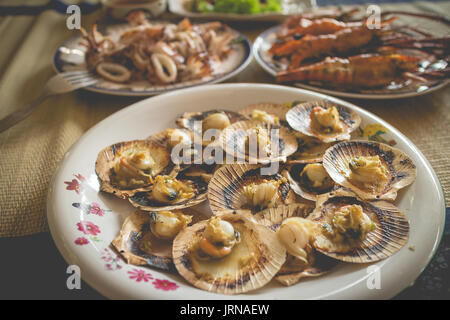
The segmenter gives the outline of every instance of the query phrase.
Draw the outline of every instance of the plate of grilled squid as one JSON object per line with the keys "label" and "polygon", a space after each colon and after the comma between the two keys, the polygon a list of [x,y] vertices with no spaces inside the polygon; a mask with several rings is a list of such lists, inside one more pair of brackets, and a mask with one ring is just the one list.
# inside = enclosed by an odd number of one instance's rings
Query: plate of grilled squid
{"label": "plate of grilled squid", "polygon": [[83,279],[108,298],[147,299],[205,299],[228,298],[247,299],[375,299],[392,297],[412,283],[431,259],[441,238],[445,217],[445,205],[441,187],[428,161],[408,139],[385,121],[354,105],[332,97],[297,88],[258,84],[223,84],[182,90],[143,100],[114,114],[89,130],[68,152],[52,180],[48,195],[47,214],[51,233],[58,248],[68,263],[79,265]]}
{"label": "plate of grilled squid", "polygon": [[82,28],[80,34],[67,41],[57,49],[54,58],[54,66],[57,72],[80,70],[88,70],[99,79],[97,83],[86,88],[88,90],[112,95],[147,96],[198,85],[223,81],[239,73],[249,64],[252,58],[250,43],[246,37],[218,21],[196,24],[187,19],[182,20],[176,23],[163,21],[149,21],[142,11],[134,11],[127,16],[128,23],[98,27],[96,23],[88,30]]}
{"label": "plate of grilled squid", "polygon": [[[255,40],[253,49],[256,60],[264,70],[275,77],[277,82],[289,84],[338,96],[345,97],[379,99],[400,98],[421,95],[441,88],[448,83],[449,76],[448,57],[449,43],[448,34],[450,22],[444,18],[432,15],[403,12],[383,12],[377,22],[368,16],[360,16],[357,9],[345,13],[308,15],[300,15],[289,18],[282,24],[266,30]],[[444,34],[437,35],[425,30],[402,23],[398,21],[401,16],[415,16],[418,22],[425,19],[440,24]]]}

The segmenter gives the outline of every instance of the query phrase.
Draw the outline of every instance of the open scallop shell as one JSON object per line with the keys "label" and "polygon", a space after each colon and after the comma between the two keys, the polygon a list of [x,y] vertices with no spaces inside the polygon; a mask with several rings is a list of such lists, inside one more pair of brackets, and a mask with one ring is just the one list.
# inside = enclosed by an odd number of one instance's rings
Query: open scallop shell
{"label": "open scallop shell", "polygon": [[[215,213],[226,210],[231,210],[246,209],[250,210],[254,213],[260,211],[260,208],[253,208],[248,205],[244,192],[244,186],[264,180],[275,180],[286,179],[277,171],[272,171],[267,175],[261,175],[261,168],[265,167],[261,165],[241,164],[230,164],[219,168],[214,174],[208,186],[208,197],[211,210]],[[274,206],[295,202],[295,195],[287,181],[280,184],[278,191],[278,198]],[[278,162],[275,166],[279,166]]]}
{"label": "open scallop shell", "polygon": [[[350,139],[351,132],[352,132],[358,128],[361,121],[361,117],[356,112],[349,108],[335,103],[332,103],[326,100],[320,100],[318,101],[308,102],[297,105],[289,110],[286,115],[286,120],[293,129],[298,131],[305,135],[317,138],[323,142],[328,143],[336,141],[346,140]],[[328,133],[318,132],[312,128],[310,116],[312,109],[318,106],[327,109],[335,105],[339,113],[341,123],[343,128],[342,132],[337,133],[337,132]]]}
{"label": "open scallop shell", "polygon": [[332,146],[332,143],[324,143],[318,139],[313,137],[306,136],[301,133],[297,131],[294,133],[297,139],[298,147],[295,153],[290,156],[287,160],[288,164],[302,163],[306,163],[321,162],[324,154],[327,149]]}
{"label": "open scallop shell", "polygon": [[324,189],[318,189],[311,186],[308,182],[303,175],[300,175],[303,169],[308,163],[298,164],[288,165],[284,171],[283,170],[283,175],[286,176],[289,182],[292,189],[295,193],[308,200],[315,201],[317,200],[317,196],[321,194],[327,193],[333,190],[334,186],[330,188]]}
{"label": "open scallop shell", "polygon": [[345,241],[341,243],[334,243],[327,237],[321,233],[316,235],[313,245],[317,250],[330,257],[347,262],[360,263],[375,262],[390,257],[399,250],[407,243],[409,234],[409,222],[403,213],[396,207],[392,204],[386,201],[380,201],[366,202],[359,198],[350,191],[341,189],[319,196],[316,208],[309,218],[320,224],[329,223],[333,216],[335,211],[341,207],[347,205],[360,205],[376,226],[375,230],[368,233],[365,239],[361,241]]}
{"label": "open scallop shell", "polygon": [[[219,138],[219,143],[224,151],[227,153],[227,156],[235,158],[239,161],[246,161],[250,163],[267,163],[277,161],[286,161],[287,157],[294,153],[298,147],[296,138],[288,129],[283,126],[267,124],[256,121],[240,121],[229,126],[222,131]],[[271,150],[272,154],[268,155],[265,154],[259,150],[254,154],[249,152],[245,147],[246,140],[249,136],[249,130],[256,127],[261,128],[267,132],[271,140],[275,139],[275,143],[271,143]],[[272,134],[276,134],[278,138],[272,138]],[[261,149],[261,147],[256,145],[257,149]]]}
{"label": "open scallop shell", "polygon": [[200,128],[195,126],[195,122],[202,121],[210,115],[216,113],[222,113],[222,112],[226,114],[231,124],[240,121],[247,120],[247,118],[241,114],[233,111],[223,110],[210,110],[203,112],[186,112],[180,117],[176,119],[177,125],[181,127],[189,130],[194,133],[194,140],[196,144],[198,140],[203,145],[209,145],[212,141],[203,141],[203,133]]}
{"label": "open scallop shell", "polygon": [[[137,210],[125,219],[119,234],[111,243],[114,248],[118,251],[128,264],[139,265],[145,265],[168,271],[175,272],[177,268],[173,265],[172,254],[172,241],[162,240],[154,236],[150,230],[150,213]],[[207,217],[197,212],[183,210],[184,214],[193,214],[193,223],[206,219]]]}
{"label": "open scallop shell", "polygon": [[[288,253],[287,256],[286,261],[275,277],[275,279],[284,285],[289,286],[299,282],[302,278],[315,277],[321,276],[331,270],[334,266],[338,264],[337,260],[328,257],[311,248],[310,249],[310,257],[312,261],[309,265],[301,265],[295,262],[295,258]],[[314,204],[306,204],[294,203],[296,204],[282,205],[276,208],[269,208],[255,214],[254,217],[258,222],[276,231],[284,220],[291,217],[296,217],[307,218],[314,209]]]}
{"label": "open scallop shell", "polygon": [[310,264],[306,266],[296,263],[295,257],[291,255],[287,255],[286,261],[275,277],[275,279],[285,286],[290,286],[297,283],[302,279],[306,278],[317,277],[324,275],[327,273],[339,263],[339,261],[335,259],[329,257],[321,253],[316,250],[312,249],[310,256],[312,260]]}
{"label": "open scallop shell", "polygon": [[187,208],[201,203],[205,201],[207,197],[207,182],[200,176],[186,177],[182,171],[176,178],[178,180],[182,182],[190,182],[194,185],[195,191],[194,197],[185,200],[177,203],[169,204],[160,203],[148,197],[152,190],[142,192],[138,192],[128,199],[131,204],[141,210],[146,211],[154,211],[171,210]]}
{"label": "open scallop shell", "polygon": [[239,113],[249,119],[252,119],[252,114],[254,110],[259,110],[265,112],[270,115],[277,117],[279,120],[281,125],[288,126],[286,119],[286,115],[287,111],[291,108],[284,104],[268,103],[259,103],[257,104],[253,104],[246,107],[240,110]]}
{"label": "open scallop shell", "polygon": [[[378,199],[395,200],[398,190],[410,184],[414,181],[417,174],[417,169],[410,157],[400,150],[381,143],[370,141],[349,141],[347,142],[341,142],[328,149],[323,158],[323,164],[330,177],[338,184],[354,191],[360,197],[364,199]],[[378,155],[380,159],[389,171],[389,178],[387,183],[379,186],[376,190],[372,191],[356,185],[350,181],[347,177],[350,173],[349,164],[350,159],[357,156],[375,156]]]}
{"label": "open scallop shell", "polygon": [[275,233],[268,228],[255,222],[250,215],[242,212],[220,214],[221,219],[228,221],[240,233],[241,241],[234,246],[230,254],[221,259],[205,260],[198,259],[196,255],[196,248],[208,222],[202,221],[181,231],[174,240],[173,247],[173,255],[174,263],[180,275],[196,287],[208,291],[224,294],[238,294],[261,288],[272,279],[284,263],[286,256],[286,252]]}
{"label": "open scallop shell", "polygon": [[121,154],[132,148],[144,149],[148,149],[157,166],[156,173],[159,174],[167,174],[173,176],[177,174],[178,169],[170,162],[170,153],[168,149],[161,145],[150,141],[140,140],[133,140],[135,141],[120,142],[103,149],[98,155],[95,166],[95,170],[100,182],[100,190],[113,194],[121,198],[126,198],[135,194],[136,192],[148,190],[151,185],[151,182],[144,186],[139,188],[129,189],[120,188],[113,180],[114,173],[113,168],[116,163],[120,158]]}
{"label": "open scallop shell", "polygon": [[275,231],[285,219],[292,217],[297,217],[306,218],[314,209],[314,204],[296,203],[286,205],[281,205],[275,208],[268,208],[254,214],[254,218],[260,223],[270,228]]}

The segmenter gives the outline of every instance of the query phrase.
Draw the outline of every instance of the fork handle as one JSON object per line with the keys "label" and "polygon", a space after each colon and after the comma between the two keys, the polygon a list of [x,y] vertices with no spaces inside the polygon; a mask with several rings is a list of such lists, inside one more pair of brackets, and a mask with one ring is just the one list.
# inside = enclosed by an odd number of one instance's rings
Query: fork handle
{"label": "fork handle", "polygon": [[41,94],[40,96],[24,107],[8,115],[2,119],[0,121],[0,133],[1,133],[13,126],[27,117],[33,112],[35,108],[45,100],[50,95],[46,94]]}

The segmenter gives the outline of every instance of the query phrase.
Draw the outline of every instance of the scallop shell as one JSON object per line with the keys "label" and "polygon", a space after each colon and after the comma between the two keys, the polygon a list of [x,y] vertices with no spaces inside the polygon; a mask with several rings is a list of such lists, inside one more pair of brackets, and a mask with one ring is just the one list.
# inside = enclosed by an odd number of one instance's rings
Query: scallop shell
{"label": "scallop shell", "polygon": [[151,189],[147,191],[135,193],[132,197],[128,198],[129,202],[135,207],[141,210],[146,211],[156,211],[171,210],[187,208],[201,203],[205,201],[207,197],[207,182],[203,180],[201,176],[186,177],[182,171],[176,178],[178,180],[182,182],[190,181],[195,187],[196,192],[194,197],[177,203],[171,204],[163,204],[151,199],[147,196],[151,193]]}
{"label": "scallop shell", "polygon": [[313,261],[310,265],[305,267],[297,265],[293,263],[294,257],[288,254],[286,261],[275,277],[275,279],[285,286],[290,286],[297,283],[304,278],[318,277],[323,275],[327,273],[339,263],[339,261],[313,250]]}
{"label": "scallop shell", "polygon": [[[208,186],[208,197],[211,210],[215,213],[226,210],[250,209],[253,213],[260,211],[259,208],[252,208],[248,207],[243,188],[244,186],[266,179],[268,180],[273,179],[278,180],[284,178],[276,171],[271,171],[269,175],[261,175],[261,168],[265,167],[261,165],[241,164],[230,164],[222,167],[215,172]],[[288,204],[295,202],[295,195],[291,189],[288,182],[280,184],[278,191],[279,196],[276,205]]]}
{"label": "scallop shell", "polygon": [[[150,217],[149,213],[137,210],[125,219],[119,234],[111,243],[114,248],[118,251],[128,264],[139,265],[145,265],[168,271],[175,272],[177,268],[173,265],[172,254],[172,241],[162,240],[154,236],[150,230]],[[184,214],[193,214],[193,223],[206,219],[207,217],[197,212],[183,210]],[[153,245],[144,245],[150,243]]]}
{"label": "scallop shell", "polygon": [[304,135],[299,132],[294,132],[297,139],[298,147],[295,153],[290,156],[287,160],[287,164],[306,163],[321,162],[326,150],[334,144],[330,143],[324,143],[317,138],[311,137]]}
{"label": "scallop shell", "polygon": [[98,155],[95,166],[95,170],[100,182],[100,190],[113,194],[121,198],[127,198],[135,194],[136,192],[148,190],[151,186],[150,184],[141,188],[129,189],[123,189],[116,185],[112,180],[113,172],[113,168],[120,154],[124,152],[128,149],[137,146],[143,149],[149,149],[152,157],[158,165],[158,174],[167,174],[173,176],[177,175],[178,168],[173,165],[170,160],[170,152],[165,147],[153,142],[142,140],[134,140],[132,141],[122,142],[109,146],[101,151]]}
{"label": "scallop shell", "polygon": [[[312,257],[312,263],[307,266],[303,266],[293,263],[294,259],[290,254],[287,254],[287,259],[280,270],[275,277],[275,279],[284,285],[289,286],[295,284],[303,278],[320,276],[331,270],[334,266],[338,264],[337,260],[328,257],[310,248],[310,254]],[[296,204],[282,205],[275,208],[269,208],[255,214],[254,217],[258,222],[268,227],[274,231],[276,231],[284,220],[291,217],[296,217],[307,218],[314,209],[314,204],[306,204],[294,203]]]}
{"label": "scallop shell", "polygon": [[246,107],[240,110],[239,113],[249,119],[252,119],[252,113],[254,110],[258,110],[263,111],[271,115],[275,116],[279,118],[280,122],[283,126],[288,126],[288,124],[286,120],[286,116],[287,110],[288,112],[290,108],[284,104],[268,103],[259,103],[257,104],[253,104]]}
{"label": "scallop shell", "polygon": [[[294,153],[297,149],[298,145],[295,136],[291,134],[289,130],[282,126],[263,123],[256,121],[240,121],[229,126],[222,131],[219,138],[219,143],[224,151],[226,152],[228,157],[235,157],[239,161],[246,161],[250,163],[267,163],[277,161],[286,161],[287,157]],[[279,136],[278,145],[272,147],[273,155],[269,156],[256,154],[249,154],[248,150],[245,150],[245,142],[248,135],[247,131],[256,127],[262,128],[268,131],[268,136],[272,138],[272,132],[276,131]]]}
{"label": "scallop shell", "polygon": [[398,251],[407,243],[409,234],[409,223],[406,217],[399,209],[389,202],[380,200],[381,201],[366,202],[359,198],[350,191],[342,189],[319,196],[316,208],[309,218],[317,223],[328,223],[337,209],[343,206],[356,204],[362,206],[364,213],[368,215],[375,224],[377,228],[373,231],[368,233],[365,239],[361,241],[347,241],[339,244],[331,242],[324,234],[318,234],[315,238],[313,245],[317,250],[330,257],[347,262],[360,263],[375,262],[389,257]]}
{"label": "scallop shell", "polygon": [[280,225],[284,220],[290,217],[299,217],[306,218],[314,209],[314,204],[296,203],[292,203],[294,204],[282,205],[275,208],[268,208],[254,214],[254,218],[260,223],[270,228],[275,231]]}
{"label": "scallop shell", "polygon": [[[157,143],[166,147],[171,150],[171,147],[169,143],[168,130],[172,130],[170,129],[166,129],[164,130],[159,132],[151,135],[146,139],[156,143]],[[177,130],[180,130],[184,132],[191,137],[191,140],[193,140],[193,134],[191,130],[177,128]]]}
{"label": "scallop shell", "polygon": [[223,110],[211,110],[203,112],[188,112],[184,113],[181,117],[177,118],[176,121],[177,125],[181,127],[189,130],[194,133],[194,142],[204,145],[207,145],[211,143],[210,141],[202,141],[203,134],[200,130],[196,130],[194,125],[196,121],[203,121],[205,118],[214,113],[220,113],[224,112],[228,117],[231,124],[240,121],[247,120],[247,118],[241,114],[233,111]]}
{"label": "scallop shell", "polygon": [[286,252],[275,233],[268,228],[257,223],[252,218],[250,214],[239,212],[222,214],[221,218],[231,223],[235,229],[240,233],[241,241],[235,245],[231,253],[223,258],[212,260],[199,260],[195,254],[196,246],[208,222],[202,221],[181,231],[174,240],[173,247],[173,255],[174,263],[178,271],[188,282],[201,289],[222,294],[239,294],[260,288],[267,284],[275,275],[284,263],[286,256]]}
{"label": "scallop shell", "polygon": [[299,164],[288,165],[284,171],[283,170],[283,175],[286,176],[289,182],[292,189],[295,193],[308,200],[315,201],[317,200],[318,195],[330,192],[334,187],[329,188],[325,189],[320,189],[314,188],[309,184],[307,183],[306,179],[302,176],[300,174],[307,163]]}
{"label": "scallop shell", "polygon": [[[381,143],[370,141],[351,141],[347,142],[341,142],[328,149],[323,158],[323,164],[330,177],[338,184],[348,188],[358,194],[358,196],[364,199],[376,199],[395,200],[398,190],[410,184],[414,181],[417,174],[417,169],[410,157],[400,150]],[[389,171],[389,181],[373,192],[355,185],[346,177],[350,172],[348,165],[350,159],[356,156],[374,156],[378,155]]]}
{"label": "scallop shell", "polygon": [[[361,117],[356,112],[349,108],[335,103],[332,103],[326,100],[322,100],[318,101],[308,102],[297,105],[289,110],[286,115],[286,120],[293,129],[298,131],[305,135],[317,138],[323,142],[328,143],[336,141],[346,140],[350,139],[351,132],[358,128],[361,121]],[[328,109],[333,106],[337,108],[340,116],[340,120],[343,127],[343,131],[338,133],[330,133],[330,134],[318,132],[312,129],[311,124],[310,114],[313,108],[318,106]]]}

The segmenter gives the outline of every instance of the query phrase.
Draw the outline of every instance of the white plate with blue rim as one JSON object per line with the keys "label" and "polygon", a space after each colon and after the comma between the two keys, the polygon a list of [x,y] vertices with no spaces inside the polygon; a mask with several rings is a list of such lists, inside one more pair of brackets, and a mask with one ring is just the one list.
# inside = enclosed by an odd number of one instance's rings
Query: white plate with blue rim
{"label": "white plate with blue rim", "polygon": [[[116,299],[216,299],[389,299],[413,283],[431,260],[439,244],[445,223],[445,203],[442,188],[429,162],[411,141],[388,123],[389,119],[384,120],[350,103],[325,95],[301,89],[282,86],[258,84],[221,84],[185,89],[146,99],[121,110],[95,125],[74,144],[64,157],[50,184],[47,202],[47,216],[52,236],[57,247],[68,264],[80,266],[82,279],[106,297]],[[145,138],[168,127],[174,127],[176,117],[186,111],[204,111],[212,109],[237,110],[253,103],[264,102],[282,103],[291,101],[324,99],[344,105],[358,112],[362,119],[358,139],[375,140],[393,145],[409,155],[417,167],[417,178],[413,184],[400,191],[394,204],[404,212],[410,223],[409,241],[399,252],[384,260],[371,264],[340,263],[327,274],[321,277],[307,279],[287,288],[273,280],[261,289],[234,296],[227,296],[197,289],[185,281],[180,275],[148,267],[127,265],[110,246],[111,241],[117,236],[124,220],[135,210],[127,201],[99,191],[99,184],[94,168],[97,155],[106,146],[122,141]],[[380,282],[374,287],[372,280],[374,269],[378,273]],[[195,208],[210,213],[207,202]]]}
{"label": "white plate with blue rim", "polygon": [[[168,92],[179,89],[196,87],[196,86],[221,82],[235,76],[241,72],[248,66],[252,59],[252,47],[250,42],[247,37],[235,30],[230,30],[234,33],[236,40],[232,46],[232,51],[224,60],[219,63],[215,64],[214,71],[211,75],[203,78],[161,85],[153,84],[145,80],[134,80],[124,83],[116,83],[105,79],[101,79],[95,84],[84,88],[87,90],[104,94],[126,96],[149,96]],[[85,59],[86,47],[82,45],[82,39],[81,34],[72,37],[59,46],[56,51],[53,58],[53,66],[56,72],[62,72],[80,70],[87,70]],[[114,36],[119,34],[130,26],[122,23],[117,25],[109,25],[106,29],[107,34]]]}

